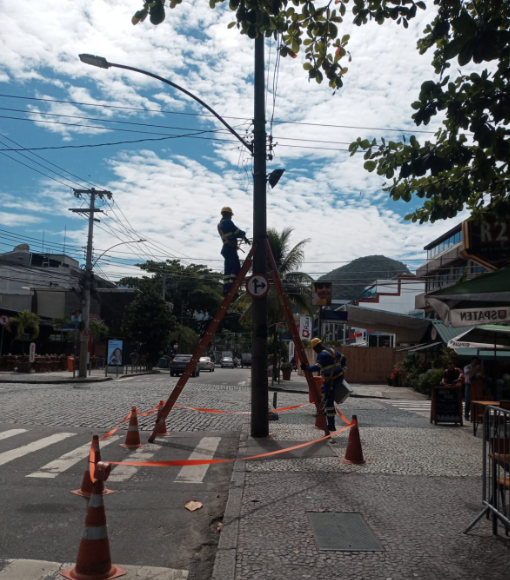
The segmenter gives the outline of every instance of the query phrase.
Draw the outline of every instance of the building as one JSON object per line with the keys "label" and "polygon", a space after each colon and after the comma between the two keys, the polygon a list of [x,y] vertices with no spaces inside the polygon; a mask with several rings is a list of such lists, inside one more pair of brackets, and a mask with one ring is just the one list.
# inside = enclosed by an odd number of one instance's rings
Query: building
{"label": "building", "polygon": [[366,287],[363,292],[362,298],[353,302],[353,305],[400,314],[408,314],[415,310],[415,299],[417,295],[422,294],[425,290],[426,280],[420,276],[408,275],[398,275],[393,278],[385,280],[377,280],[371,285]]}
{"label": "building", "polygon": [[468,256],[465,251],[466,241],[466,229],[462,223],[456,226],[424,247],[427,253],[427,261],[417,269],[417,276],[426,280],[426,291],[416,296],[415,305],[416,309],[423,309],[427,318],[437,319],[437,315],[433,308],[426,302],[428,293],[456,284],[461,279],[472,279],[488,271],[472,256]]}

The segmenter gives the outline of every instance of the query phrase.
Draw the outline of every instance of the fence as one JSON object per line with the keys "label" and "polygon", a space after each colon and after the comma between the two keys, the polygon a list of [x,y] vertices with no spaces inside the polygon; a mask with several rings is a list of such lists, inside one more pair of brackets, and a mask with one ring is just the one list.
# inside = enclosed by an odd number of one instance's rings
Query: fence
{"label": "fence", "polygon": [[510,527],[510,410],[499,407],[490,406],[485,409],[483,420],[483,469],[482,500],[484,507],[482,511],[463,533],[467,533],[486,515],[488,519],[492,514],[492,531],[495,536],[498,532],[498,521],[506,527],[507,535]]}
{"label": "fence", "polygon": [[[391,374],[395,364],[406,357],[406,353],[397,353],[395,349],[390,347],[352,347],[336,347],[340,352],[346,356],[347,360],[347,368],[346,379],[350,384],[359,383],[386,384],[388,375]],[[316,361],[316,353],[311,349],[305,349],[311,365]]]}

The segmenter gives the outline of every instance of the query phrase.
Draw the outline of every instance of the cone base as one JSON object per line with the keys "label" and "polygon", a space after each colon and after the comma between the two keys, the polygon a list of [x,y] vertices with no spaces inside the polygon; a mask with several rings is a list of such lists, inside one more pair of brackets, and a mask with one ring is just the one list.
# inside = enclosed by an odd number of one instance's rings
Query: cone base
{"label": "cone base", "polygon": [[139,448],[144,447],[144,445],[140,444],[128,445],[130,444],[120,444],[120,446],[128,449]]}
{"label": "cone base", "polygon": [[[80,488],[79,490],[75,490],[71,491],[71,493],[82,497],[90,498],[92,494],[92,492],[83,492]],[[110,490],[105,488],[102,494],[102,495],[106,495],[117,492],[115,491],[117,490]]]}
{"label": "cone base", "polygon": [[358,465],[370,463],[365,460],[351,460],[343,458],[344,459],[340,459],[340,462],[350,465]]}
{"label": "cone base", "polygon": [[94,576],[81,574],[82,573],[77,572],[75,567],[65,570],[60,572],[60,575],[70,580],[110,580],[127,574],[127,572],[121,568],[117,566],[112,565],[110,571],[105,575],[103,574],[99,576],[95,575]]}

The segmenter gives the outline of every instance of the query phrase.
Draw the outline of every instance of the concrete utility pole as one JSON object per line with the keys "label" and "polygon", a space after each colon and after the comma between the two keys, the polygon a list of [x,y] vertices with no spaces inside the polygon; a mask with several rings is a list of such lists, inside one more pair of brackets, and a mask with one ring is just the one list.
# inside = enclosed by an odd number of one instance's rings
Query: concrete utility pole
{"label": "concrete utility pole", "polygon": [[[253,239],[258,245],[253,262],[253,273],[267,275],[267,260],[265,242],[267,237],[266,186],[267,181],[266,170],[265,90],[264,51],[264,36],[260,33],[255,41],[254,94],[254,137],[253,146],[254,168],[253,223]],[[267,373],[268,365],[267,336],[267,297],[252,299],[252,329],[253,333],[251,379],[252,383],[251,394],[251,437],[264,437],[269,434],[268,411],[268,378]]]}
{"label": "concrete utility pole", "polygon": [[[96,208],[95,203],[96,195],[102,199],[105,195],[111,200],[112,194],[110,191],[98,191],[93,188],[92,189],[82,190],[74,189],[74,195],[78,198],[85,194],[90,196],[89,209],[81,208],[71,208],[68,210],[77,213],[88,213],[88,233],[86,257],[86,263],[84,279],[84,291],[82,309],[81,307],[82,315],[83,328],[88,330],[90,326],[89,323],[90,314],[91,292],[92,268],[93,268],[92,259],[93,229],[94,221],[99,221],[94,217],[95,213],[102,213],[102,210]],[[88,340],[84,341],[80,340],[80,352],[79,377],[87,377],[88,349]]]}

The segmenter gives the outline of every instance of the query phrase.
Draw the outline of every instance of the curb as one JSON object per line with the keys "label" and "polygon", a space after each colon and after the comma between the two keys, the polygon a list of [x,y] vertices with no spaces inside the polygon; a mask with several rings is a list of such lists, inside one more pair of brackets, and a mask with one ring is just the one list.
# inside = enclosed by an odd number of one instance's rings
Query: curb
{"label": "curb", "polygon": [[117,378],[120,379],[131,378],[137,376],[151,375],[155,374],[159,374],[162,372],[159,370],[152,370],[154,371],[149,371],[141,373],[137,373],[124,375],[120,375],[119,377],[115,377],[115,381]]}
{"label": "curb", "polygon": [[42,385],[55,384],[81,384],[102,382],[114,380],[110,377],[97,377],[99,378],[73,379],[71,378],[67,379],[63,379],[34,380],[2,380],[0,377],[0,384],[32,384],[36,385],[38,384]]}
{"label": "curb", "polygon": [[[213,572],[211,580],[235,580],[236,556],[237,552],[239,529],[242,507],[242,502],[244,490],[246,469],[246,462],[238,460],[235,461],[229,486],[228,497],[223,519],[223,525],[221,531],[214,564]],[[238,457],[241,451],[246,451],[249,428],[249,424],[245,423],[242,427],[239,444]]]}

